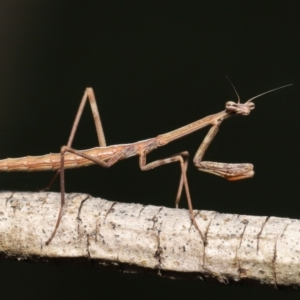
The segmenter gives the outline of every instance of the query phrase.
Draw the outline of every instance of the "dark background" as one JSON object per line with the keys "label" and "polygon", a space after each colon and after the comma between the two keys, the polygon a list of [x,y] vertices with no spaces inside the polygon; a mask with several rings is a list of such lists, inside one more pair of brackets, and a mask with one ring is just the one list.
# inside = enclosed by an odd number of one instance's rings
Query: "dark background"
{"label": "dark background", "polygon": [[[256,173],[254,179],[231,183],[218,177],[199,172],[190,162],[188,176],[194,208],[228,213],[300,218],[299,187],[299,83],[299,7],[296,0],[294,7],[283,1],[232,5],[200,1],[196,2],[174,1],[161,3],[149,1],[85,1],[78,5],[70,1],[4,1],[0,5],[0,158],[45,154],[58,151],[67,142],[73,120],[85,87],[92,86],[95,91],[108,144],[128,143],[156,136],[222,110],[226,101],[236,99],[233,89],[225,78],[225,74],[233,81],[243,101],[267,90],[291,83],[295,85],[255,100],[256,108],[247,118],[235,117],[225,122],[204,159],[231,162],[253,162]],[[97,270],[81,267],[39,265],[21,262],[1,261],[0,284],[2,294],[9,298],[29,296],[33,299],[98,297],[130,299],[183,298],[195,299],[200,297],[210,299],[220,296],[236,299],[252,299],[258,294],[265,298],[280,299],[299,299],[299,292],[280,292],[259,287],[229,286],[194,281],[174,281],[145,274],[130,275],[108,270]],[[66,172],[66,192],[82,192],[112,200],[173,207],[180,173],[178,164],[169,165],[147,172],[140,172],[137,157],[121,162],[107,170],[97,166]],[[47,185],[54,174],[48,172],[32,173],[0,173],[0,189],[33,191]],[[167,156],[185,150],[189,151],[192,159],[207,131],[203,129],[154,152],[149,157],[149,161]],[[79,150],[97,146],[94,124],[88,107],[80,124],[73,146]],[[59,192],[59,183],[51,189]]]}

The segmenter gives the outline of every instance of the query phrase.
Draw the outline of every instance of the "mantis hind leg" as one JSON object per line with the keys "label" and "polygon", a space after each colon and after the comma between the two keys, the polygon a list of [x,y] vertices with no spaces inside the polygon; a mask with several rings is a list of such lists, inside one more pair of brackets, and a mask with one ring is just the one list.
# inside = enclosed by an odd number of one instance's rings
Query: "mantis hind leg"
{"label": "mantis hind leg", "polygon": [[[64,153],[67,151],[72,152],[73,149],[71,148],[79,122],[83,112],[85,105],[88,99],[90,104],[95,125],[98,139],[100,147],[106,147],[106,142],[102,125],[99,112],[97,105],[95,96],[94,92],[92,88],[86,88],[86,89],[82,98],[74,121],[68,141],[67,146],[62,147],[61,152],[61,167],[56,173],[52,179],[49,184],[44,190],[48,190],[53,184],[60,174],[61,190],[61,205],[55,228],[49,239],[47,240],[46,245],[48,245],[54,237],[59,226],[61,219],[63,215],[63,211],[65,200],[64,170]],[[104,167],[107,167],[106,163],[96,159],[95,163],[96,162]],[[93,160],[92,158],[86,157],[91,160]],[[80,155],[80,151],[76,154]]]}
{"label": "mantis hind leg", "polygon": [[93,162],[103,167],[107,168],[111,166],[117,162],[121,159],[126,155],[126,149],[122,152],[115,155],[106,161],[90,155],[82,151],[77,150],[67,146],[63,146],[61,149],[60,164],[60,176],[61,198],[61,203],[59,212],[55,226],[53,231],[51,235],[45,244],[48,246],[54,237],[60,224],[61,220],[63,216],[63,212],[65,204],[65,167],[64,169],[65,162],[65,158],[64,154],[68,151]]}
{"label": "mantis hind leg", "polygon": [[[71,131],[67,145],[67,147],[71,147],[75,136],[78,125],[87,101],[88,100],[90,104],[92,113],[94,120],[95,125],[98,139],[100,147],[106,147],[106,142],[103,128],[95,96],[94,92],[92,88],[86,88],[86,89],[80,103],[74,122]],[[44,191],[50,189],[60,173],[60,170],[58,170],[53,177],[47,187],[40,191]]]}

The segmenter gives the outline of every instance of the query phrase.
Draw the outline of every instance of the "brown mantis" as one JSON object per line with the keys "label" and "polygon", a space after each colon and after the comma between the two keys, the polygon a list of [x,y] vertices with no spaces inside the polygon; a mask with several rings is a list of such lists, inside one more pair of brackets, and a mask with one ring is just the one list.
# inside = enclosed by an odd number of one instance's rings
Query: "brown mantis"
{"label": "brown mantis", "polygon": [[[194,132],[208,125],[213,125],[210,129],[196,153],[193,161],[195,165],[199,170],[217,175],[232,181],[249,178],[254,175],[253,164],[243,163],[237,164],[202,161],[204,154],[218,131],[219,127],[224,120],[232,116],[239,115],[247,116],[255,106],[252,100],[277,90],[290,86],[290,84],[267,91],[250,99],[244,103],[240,103],[240,98],[235,88],[233,87],[238,98],[237,103],[230,101],[226,103],[224,111],[208,116],[173,131],[159,135],[157,137],[133,143],[107,146],[94,93],[92,88],[86,88],[75,119],[67,145],[62,147],[60,153],[52,153],[42,156],[30,156],[19,158],[9,158],[0,160],[0,171],[33,171],[58,170],[49,186],[51,186],[55,179],[60,173],[61,199],[61,205],[57,220],[53,231],[46,243],[47,246],[54,237],[61,221],[65,202],[65,177],[64,172],[65,168],[75,168],[97,164],[106,168],[110,167],[119,161],[134,156],[139,156],[139,165],[142,171],[146,171],[168,163],[179,162],[181,169],[181,174],[175,202],[176,207],[178,207],[183,188],[184,187],[191,219],[193,224],[200,234],[204,244],[205,238],[195,220],[186,172],[187,172],[189,152],[185,151],[164,159],[161,159],[148,163],[146,161],[147,154],[155,149]],[[89,100],[95,124],[100,147],[97,147],[85,150],[76,150],[71,147],[83,110],[87,100]]]}

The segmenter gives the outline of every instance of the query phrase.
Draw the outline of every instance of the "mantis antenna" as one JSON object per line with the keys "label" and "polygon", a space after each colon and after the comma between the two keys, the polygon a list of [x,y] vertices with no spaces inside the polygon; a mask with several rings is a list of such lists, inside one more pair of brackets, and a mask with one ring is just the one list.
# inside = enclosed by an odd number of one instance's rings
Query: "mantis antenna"
{"label": "mantis antenna", "polygon": [[238,103],[240,103],[240,97],[235,87],[232,82],[229,78],[230,77],[226,76],[227,80],[229,81],[235,92],[237,96],[238,100],[237,104]]}
{"label": "mantis antenna", "polygon": [[[251,98],[244,103],[246,103],[250,102],[250,101],[262,96],[263,95],[267,94],[280,89],[293,85],[294,84],[287,84],[289,85],[285,85],[274,89],[269,90],[265,92],[255,96],[256,97]],[[232,82],[228,76],[226,76],[227,80],[229,81],[235,92],[237,96],[238,100],[237,104],[238,103],[240,103],[240,97],[235,87]]]}
{"label": "mantis antenna", "polygon": [[250,102],[252,100],[257,98],[261,96],[272,92],[292,85],[294,84],[287,84],[289,85],[285,85],[274,89],[269,90],[254,97],[249,99],[249,100],[244,103],[246,103]]}

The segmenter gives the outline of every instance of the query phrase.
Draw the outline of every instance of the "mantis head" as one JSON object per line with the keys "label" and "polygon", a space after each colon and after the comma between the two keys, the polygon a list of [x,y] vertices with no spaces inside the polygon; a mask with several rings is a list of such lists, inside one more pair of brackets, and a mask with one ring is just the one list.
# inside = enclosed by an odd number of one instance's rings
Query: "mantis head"
{"label": "mantis head", "polygon": [[236,104],[234,101],[230,101],[226,102],[225,108],[227,113],[232,114],[245,115],[243,116],[249,115],[250,111],[254,109],[255,108],[255,104],[252,101],[252,100],[262,96],[263,95],[273,92],[273,91],[281,89],[293,85],[291,84],[285,85],[265,92],[258,95],[248,100],[244,103],[240,103],[240,98],[234,86],[230,80],[228,79],[233,87],[238,99],[238,101]]}

